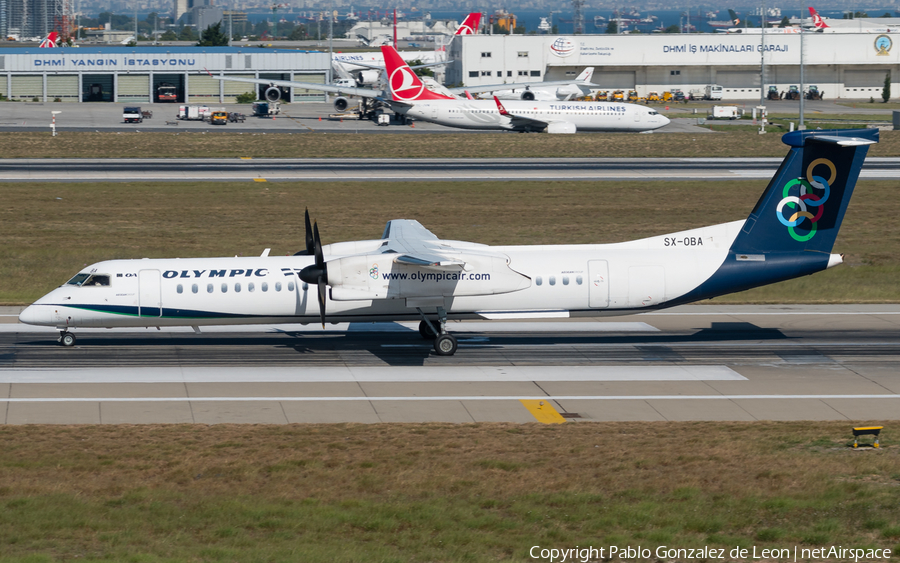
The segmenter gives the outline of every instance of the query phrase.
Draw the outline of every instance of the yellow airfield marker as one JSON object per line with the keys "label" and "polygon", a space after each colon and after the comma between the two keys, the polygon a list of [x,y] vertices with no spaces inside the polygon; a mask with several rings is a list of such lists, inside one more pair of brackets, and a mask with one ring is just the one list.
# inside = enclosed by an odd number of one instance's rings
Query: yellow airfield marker
{"label": "yellow airfield marker", "polygon": [[557,424],[564,423],[567,421],[553,407],[548,400],[519,400],[523,405],[535,418],[539,422],[546,424]]}
{"label": "yellow airfield marker", "polygon": [[268,181],[264,178],[254,178],[254,181],[257,182],[266,182]]}
{"label": "yellow airfield marker", "polygon": [[239,157],[240,159],[245,160],[250,160],[254,158],[252,157]]}

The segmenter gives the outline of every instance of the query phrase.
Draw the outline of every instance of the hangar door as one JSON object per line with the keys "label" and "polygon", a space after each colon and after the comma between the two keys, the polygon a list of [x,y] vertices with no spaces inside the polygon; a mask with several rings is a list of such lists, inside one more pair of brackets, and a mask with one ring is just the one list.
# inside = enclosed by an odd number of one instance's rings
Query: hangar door
{"label": "hangar door", "polygon": [[43,93],[43,75],[13,75],[11,79],[11,90],[9,98],[12,100],[25,100],[29,101],[35,97],[42,101]]}
{"label": "hangar door", "polygon": [[77,75],[47,75],[47,100],[52,101],[59,99],[63,102],[79,102],[78,78]]}
{"label": "hangar door", "polygon": [[604,71],[601,73],[593,75],[593,82],[601,85],[602,89],[634,89],[636,83],[634,71],[627,72],[619,71]]}
{"label": "hangar door", "polygon": [[844,84],[845,88],[883,88],[885,75],[889,71],[885,70],[846,70],[844,73]]}
{"label": "hangar door", "polygon": [[[326,96],[324,92],[305,89],[293,88],[293,101],[299,102],[304,101],[308,102],[327,101]],[[323,73],[299,74],[295,73],[294,78],[295,81],[317,84],[324,84],[326,81],[326,75]]]}
{"label": "hangar door", "polygon": [[[228,81],[223,81],[224,103],[236,103],[237,101],[236,97],[241,94],[249,92],[253,93],[255,89],[254,84]],[[230,74],[226,76],[232,77],[250,79],[255,79],[255,75],[251,74],[239,75],[232,75]]]}
{"label": "hangar door", "polygon": [[149,75],[118,75],[118,101],[124,103],[150,103],[150,86]]}
{"label": "hangar door", "polygon": [[211,104],[219,104],[220,81],[207,75],[192,75],[188,77],[188,103]]}
{"label": "hangar door", "polygon": [[716,78],[717,83],[725,88],[759,88],[760,80],[759,71],[717,71]]}

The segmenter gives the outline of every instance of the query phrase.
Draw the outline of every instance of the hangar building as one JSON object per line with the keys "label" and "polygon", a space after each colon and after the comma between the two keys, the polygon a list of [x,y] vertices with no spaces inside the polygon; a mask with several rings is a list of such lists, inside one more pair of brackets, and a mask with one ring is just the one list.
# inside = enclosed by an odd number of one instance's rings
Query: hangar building
{"label": "hangar building", "polygon": [[[249,78],[256,78],[323,83],[331,80],[331,60],[328,53],[322,52],[234,47],[82,47],[49,49],[33,48],[13,48],[0,50],[0,94],[12,100],[30,101],[35,98],[41,101],[86,102],[157,103],[160,85],[175,86],[176,102],[206,104],[233,103],[237,95],[255,90],[261,99],[267,86],[215,80],[210,74]],[[326,100],[322,92],[283,88],[283,100],[294,102]]]}
{"label": "hangar building", "polygon": [[[724,99],[758,99],[760,92],[761,34],[664,34],[545,36],[511,35],[462,35],[451,47],[450,57],[453,61],[447,72],[447,83],[469,86],[574,78],[586,67],[594,66],[593,82],[605,89],[635,89],[641,97],[650,92],[681,88],[685,93],[713,84],[723,85]],[[890,72],[893,92],[900,91],[900,45],[894,45],[900,37],[899,33],[803,33],[804,85],[815,84],[829,98],[879,98],[886,74]],[[800,85],[801,34],[773,31],[765,34],[766,87],[776,85],[781,92],[791,85]]]}

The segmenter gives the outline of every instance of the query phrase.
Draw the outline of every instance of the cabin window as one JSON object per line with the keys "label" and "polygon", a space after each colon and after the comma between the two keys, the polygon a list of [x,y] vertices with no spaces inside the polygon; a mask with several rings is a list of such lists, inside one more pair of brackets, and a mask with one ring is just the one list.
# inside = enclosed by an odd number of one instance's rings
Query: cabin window
{"label": "cabin window", "polygon": [[303,291],[307,291],[308,289],[308,284],[305,282],[303,282],[301,287]]}
{"label": "cabin window", "polygon": [[249,292],[254,292],[255,288],[255,284],[253,282],[249,282],[251,283],[248,283],[248,288],[247,288]]}
{"label": "cabin window", "polygon": [[239,293],[240,291],[241,293],[241,284],[239,283],[235,283],[235,292]]}
{"label": "cabin window", "polygon": [[562,280],[563,285],[569,285],[569,278],[568,276],[564,276],[563,275]]}
{"label": "cabin window", "polygon": [[192,293],[197,294],[199,289],[197,284],[192,284]]}
{"label": "cabin window", "polygon": [[176,291],[178,294],[182,294],[183,292],[183,285],[181,284],[177,284],[176,289]]}
{"label": "cabin window", "polygon": [[276,282],[275,285],[275,290],[276,292],[280,292],[282,290],[282,286],[281,282]]}
{"label": "cabin window", "polygon": [[223,293],[227,293],[228,289],[228,287],[227,283],[222,283],[221,286],[221,292]]}
{"label": "cabin window", "polygon": [[266,282],[262,282],[261,287],[261,289],[263,292],[267,292],[268,290],[268,283]]}
{"label": "cabin window", "polygon": [[294,291],[294,282],[292,281],[290,282],[288,282],[288,286],[287,287],[288,291]]}
{"label": "cabin window", "polygon": [[207,285],[207,292],[209,293],[213,293],[214,289],[214,287],[212,283],[211,283]]}
{"label": "cabin window", "polygon": [[576,282],[578,285],[582,285],[583,281],[583,277],[581,275],[577,275],[576,278]]}
{"label": "cabin window", "polygon": [[548,280],[550,285],[553,286],[555,286],[556,280],[555,276],[550,276]]}
{"label": "cabin window", "polygon": [[537,286],[541,286],[543,282],[543,280],[541,276],[537,276],[535,279],[535,283]]}

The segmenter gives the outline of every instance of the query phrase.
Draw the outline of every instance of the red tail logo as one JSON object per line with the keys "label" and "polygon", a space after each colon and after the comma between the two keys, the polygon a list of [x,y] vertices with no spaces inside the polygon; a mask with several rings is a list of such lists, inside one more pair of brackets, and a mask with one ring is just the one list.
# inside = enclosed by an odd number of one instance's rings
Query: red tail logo
{"label": "red tail logo", "polygon": [[830,27],[824,22],[822,18],[813,7],[808,7],[813,20],[814,26],[818,29],[822,29]]}
{"label": "red tail logo", "polygon": [[425,88],[424,84],[400,56],[398,52],[391,46],[381,46],[382,51],[388,76],[388,81],[393,100],[398,101],[449,99],[454,98],[435,93]]}
{"label": "red tail logo", "polygon": [[40,43],[39,48],[57,48],[57,42],[59,35],[56,31],[49,33],[47,37]]}
{"label": "red tail logo", "polygon": [[456,29],[455,35],[473,35],[477,33],[482,15],[480,12],[474,12],[469,14],[468,14],[463,23]]}

